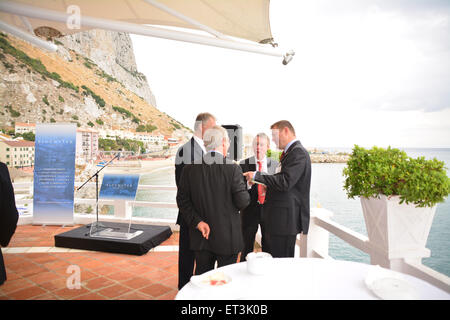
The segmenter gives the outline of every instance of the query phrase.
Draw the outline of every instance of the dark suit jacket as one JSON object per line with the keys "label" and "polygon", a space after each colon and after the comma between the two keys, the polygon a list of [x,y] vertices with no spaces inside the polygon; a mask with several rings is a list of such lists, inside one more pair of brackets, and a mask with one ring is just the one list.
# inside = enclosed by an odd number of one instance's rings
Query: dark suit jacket
{"label": "dark suit jacket", "polygon": [[[178,149],[176,156],[175,163],[175,173],[176,185],[178,189],[183,169],[186,164],[198,163],[202,163],[203,150],[199,144],[195,140],[193,136],[191,139]],[[179,211],[177,218],[177,224],[181,224],[180,223],[181,216]]]}
{"label": "dark suit jacket", "polygon": [[[250,199],[250,203],[247,208],[242,211],[242,224],[249,224],[256,219],[259,221],[259,206],[257,205],[258,197],[258,188],[256,183],[249,189]],[[240,164],[243,172],[253,171],[257,171],[257,166],[256,157],[252,156],[241,161]],[[274,160],[273,158],[267,157],[267,166],[268,174],[275,174],[276,167],[278,166],[278,161]]]}
{"label": "dark suit jacket", "polygon": [[261,182],[267,185],[266,200],[263,209],[262,220],[268,233],[276,235],[294,235],[302,232],[306,235],[309,229],[310,211],[310,194],[311,172],[311,162],[309,154],[299,141],[295,141],[289,148],[281,160],[281,171],[273,175],[264,175],[257,172],[255,176],[255,181]]}
{"label": "dark suit jacket", "polygon": [[[18,212],[15,204],[15,200],[13,187],[10,178],[9,172],[7,167],[4,163],[0,162],[0,244],[2,247],[6,247],[15,231],[18,219]],[[2,255],[0,249],[0,284],[6,280],[6,273]]]}
{"label": "dark suit jacket", "polygon": [[[190,233],[191,249],[196,251],[207,250],[219,255],[226,255],[235,254],[241,251],[243,247],[243,242],[239,212],[249,204],[250,197],[242,177],[241,167],[217,152],[209,152],[203,158],[203,163],[190,165],[184,167],[177,194],[177,203],[183,218],[190,227]],[[204,239],[197,227],[200,221],[206,222],[210,228],[209,240]]]}

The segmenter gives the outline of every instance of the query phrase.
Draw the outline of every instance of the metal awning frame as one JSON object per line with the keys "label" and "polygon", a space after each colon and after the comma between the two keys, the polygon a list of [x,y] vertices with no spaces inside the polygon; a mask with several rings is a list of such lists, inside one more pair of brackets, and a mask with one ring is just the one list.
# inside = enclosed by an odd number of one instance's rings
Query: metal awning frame
{"label": "metal awning frame", "polygon": [[[92,17],[83,15],[80,16],[80,26],[114,31],[154,37],[224,48],[261,54],[278,57],[282,57],[285,65],[291,61],[295,53],[293,51],[283,52],[280,48],[254,43],[247,43],[234,40],[225,36],[219,32],[204,25],[154,0],[144,0],[145,2],[158,8],[196,27],[213,35],[214,37],[205,36],[182,31],[172,30],[156,27],[125,22]],[[19,16],[26,26],[26,17],[65,23],[71,18],[70,14],[61,12],[8,1],[0,1],[0,11]],[[52,43],[41,39],[16,27],[0,21],[0,29],[1,29],[47,50],[52,51],[57,51],[57,46]],[[29,30],[29,25],[25,27]]]}

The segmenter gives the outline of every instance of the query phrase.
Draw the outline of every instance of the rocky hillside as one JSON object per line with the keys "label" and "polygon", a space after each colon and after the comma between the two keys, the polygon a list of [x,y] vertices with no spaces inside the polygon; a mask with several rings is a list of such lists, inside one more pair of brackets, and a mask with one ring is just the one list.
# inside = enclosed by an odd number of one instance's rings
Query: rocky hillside
{"label": "rocky hillside", "polygon": [[50,53],[33,46],[10,35],[0,33],[0,128],[13,126],[14,121],[37,123],[56,122],[75,122],[80,127],[131,129],[141,131],[156,132],[181,138],[188,136],[190,130],[173,118],[157,109],[154,96],[150,89],[145,76],[137,70],[130,37],[126,34],[97,30],[94,30],[52,40],[59,46],[57,53]]}

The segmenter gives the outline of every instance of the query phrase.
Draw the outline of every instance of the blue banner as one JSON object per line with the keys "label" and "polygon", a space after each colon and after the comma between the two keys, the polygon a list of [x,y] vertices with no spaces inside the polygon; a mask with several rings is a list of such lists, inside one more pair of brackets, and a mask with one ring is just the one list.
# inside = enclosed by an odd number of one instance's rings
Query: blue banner
{"label": "blue banner", "polygon": [[137,190],[139,182],[139,175],[119,174],[104,174],[100,192],[99,198],[106,199],[112,199],[131,200],[135,200]]}
{"label": "blue banner", "polygon": [[74,196],[75,164],[76,140],[76,124],[36,124],[35,152],[34,185],[33,214],[33,224],[50,224],[73,225]]}

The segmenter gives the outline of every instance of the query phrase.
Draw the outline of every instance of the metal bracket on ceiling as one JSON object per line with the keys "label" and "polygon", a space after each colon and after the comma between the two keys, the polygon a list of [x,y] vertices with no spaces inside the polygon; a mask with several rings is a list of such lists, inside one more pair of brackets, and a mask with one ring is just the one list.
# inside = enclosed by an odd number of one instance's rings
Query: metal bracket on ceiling
{"label": "metal bracket on ceiling", "polygon": [[55,52],[56,51],[58,47],[54,44],[50,42],[46,41],[43,40],[32,34],[26,32],[21,29],[20,29],[5,22],[0,20],[0,29],[13,35],[46,50],[51,52]]}

